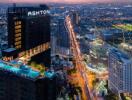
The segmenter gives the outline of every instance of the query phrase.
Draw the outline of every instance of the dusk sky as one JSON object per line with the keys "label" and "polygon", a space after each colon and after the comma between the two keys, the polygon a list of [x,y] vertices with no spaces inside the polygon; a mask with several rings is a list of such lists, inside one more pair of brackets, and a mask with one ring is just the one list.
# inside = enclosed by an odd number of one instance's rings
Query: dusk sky
{"label": "dusk sky", "polygon": [[39,2],[37,3],[42,2],[90,2],[88,3],[93,2],[125,2],[123,1],[127,2],[132,1],[132,0],[0,0],[0,2],[33,2],[35,3]]}

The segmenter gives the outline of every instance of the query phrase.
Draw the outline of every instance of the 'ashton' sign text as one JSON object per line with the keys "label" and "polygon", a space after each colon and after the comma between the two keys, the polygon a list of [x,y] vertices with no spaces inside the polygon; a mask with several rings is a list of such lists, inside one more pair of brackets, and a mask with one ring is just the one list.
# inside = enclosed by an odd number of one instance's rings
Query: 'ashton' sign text
{"label": "'ashton' sign text", "polygon": [[42,10],[38,11],[29,11],[27,15],[30,16],[31,16],[44,15],[49,14],[51,12],[48,10]]}

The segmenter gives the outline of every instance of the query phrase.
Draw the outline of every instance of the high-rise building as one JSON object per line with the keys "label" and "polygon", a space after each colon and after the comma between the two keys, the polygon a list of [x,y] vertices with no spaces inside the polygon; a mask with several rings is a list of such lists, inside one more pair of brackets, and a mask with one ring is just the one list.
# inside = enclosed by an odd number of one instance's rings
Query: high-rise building
{"label": "high-rise building", "polygon": [[[55,100],[56,98],[56,78],[54,74],[55,73],[45,72],[50,74],[50,77],[43,73],[43,75],[41,72],[34,70],[30,67],[25,65],[20,64],[19,66],[18,63],[16,68],[12,63],[8,63],[6,62],[0,61],[0,100]],[[52,77],[51,75],[52,73]]]}
{"label": "high-rise building", "polygon": [[109,53],[108,65],[109,67],[108,66],[109,70],[109,76],[108,85],[110,89],[111,90],[116,93],[131,93],[132,91],[132,59],[125,54],[125,53],[120,51],[116,49],[112,49]]}
{"label": "high-rise building", "polygon": [[78,25],[79,23],[79,19],[80,21],[79,15],[77,11],[73,11],[72,13],[72,17],[73,23],[74,25]]}
{"label": "high-rise building", "polygon": [[[50,56],[50,51],[49,53],[50,47],[50,14],[48,6],[44,5],[40,5],[42,6],[28,7],[16,7],[18,6],[10,7],[9,6],[7,14],[8,18],[8,42],[9,48],[15,48],[18,53],[18,57],[27,57],[31,58],[36,56],[39,54],[47,52],[45,57],[47,60]],[[4,56],[4,60],[9,60],[10,58],[5,55]],[[4,54],[6,54],[5,52]],[[40,58],[39,56],[38,58]],[[8,52],[9,54],[9,51]]]}
{"label": "high-rise building", "polygon": [[65,19],[63,18],[59,18],[58,21],[58,33],[56,35],[56,46],[57,44],[56,49],[57,52],[56,53],[64,55],[67,55],[69,53],[70,45],[70,41],[69,43],[70,38],[65,26]]}
{"label": "high-rise building", "polygon": [[55,75],[53,71],[44,71],[44,68],[41,66],[40,70],[32,66],[29,66],[25,64],[25,60],[31,58],[31,60],[40,61],[42,60],[42,64],[44,61],[44,65],[48,67],[49,65],[50,67],[50,21],[49,8],[45,5],[38,6],[34,7],[17,7],[15,4],[14,7],[9,7],[8,10],[7,14],[8,18],[8,42],[9,48],[5,50],[4,49],[2,53],[4,61],[0,60],[0,100],[55,100],[56,98],[56,79]]}
{"label": "high-rise building", "polygon": [[65,19],[63,18],[59,18],[58,21],[58,32],[57,37],[58,37],[57,41],[57,45],[60,45],[58,46],[69,48],[70,45],[69,40],[69,35],[65,27]]}

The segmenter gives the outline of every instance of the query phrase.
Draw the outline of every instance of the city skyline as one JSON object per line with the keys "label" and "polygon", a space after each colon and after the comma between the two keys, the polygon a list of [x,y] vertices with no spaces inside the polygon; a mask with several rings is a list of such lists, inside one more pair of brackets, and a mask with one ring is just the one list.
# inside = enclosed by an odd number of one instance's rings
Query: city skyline
{"label": "city skyline", "polygon": [[48,0],[0,0],[0,70],[0,100],[132,100],[132,0]]}
{"label": "city skyline", "polygon": [[131,0],[124,0],[126,1],[122,0],[62,0],[64,1],[60,0],[50,0],[52,1],[46,0],[36,0],[38,1],[30,0],[18,0],[20,1],[16,0],[3,0],[5,1],[1,0],[0,1],[0,2],[9,3],[7,2],[12,3],[12,2],[21,3],[41,3],[50,2],[63,3],[84,3],[82,2],[93,3],[93,2],[97,3],[95,2],[100,3],[105,3],[109,2],[107,3],[112,2],[132,2]]}

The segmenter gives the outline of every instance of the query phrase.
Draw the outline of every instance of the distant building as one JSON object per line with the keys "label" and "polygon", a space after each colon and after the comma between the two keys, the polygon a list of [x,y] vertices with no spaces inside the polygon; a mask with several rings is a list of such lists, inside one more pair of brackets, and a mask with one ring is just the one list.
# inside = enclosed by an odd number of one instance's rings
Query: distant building
{"label": "distant building", "polygon": [[[50,51],[49,53],[50,47],[50,19],[49,10],[48,6],[44,5],[40,5],[42,6],[28,7],[16,7],[18,6],[10,7],[9,6],[7,14],[8,18],[8,42],[9,48],[15,48],[18,52],[18,57],[29,57],[33,58],[39,54],[46,52],[47,55],[43,58],[47,58],[46,59],[50,57]],[[6,58],[6,54],[4,57],[4,61]],[[37,57],[40,58],[42,57]],[[49,60],[48,62],[50,62]]]}
{"label": "distant building", "polygon": [[80,20],[78,12],[73,12],[73,23],[74,25],[78,25],[79,24],[79,20]]}
{"label": "distant building", "polygon": [[57,40],[57,44],[62,47],[69,47],[70,45],[69,39],[70,41],[69,35],[65,27],[65,22],[64,24],[65,19],[64,18],[60,18],[58,21],[58,29]]}
{"label": "distant building", "polygon": [[116,49],[112,49],[109,53],[108,63],[109,73],[109,78],[108,83],[109,89],[116,93],[131,93],[132,91],[132,59],[130,58],[122,52]]}
{"label": "distant building", "polygon": [[65,19],[64,18],[60,18],[58,21],[58,33],[56,35],[56,53],[58,54],[67,55],[69,51],[70,47],[70,37],[66,29],[65,24]]}
{"label": "distant building", "polygon": [[114,42],[114,43],[119,42],[121,42],[125,40],[127,41],[131,41],[132,36],[132,32],[123,32],[122,30],[118,29],[103,29],[105,30],[101,30],[100,33],[101,38],[105,41]]}

